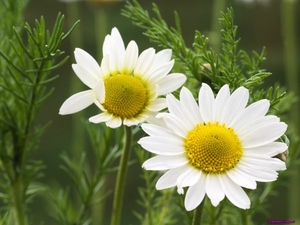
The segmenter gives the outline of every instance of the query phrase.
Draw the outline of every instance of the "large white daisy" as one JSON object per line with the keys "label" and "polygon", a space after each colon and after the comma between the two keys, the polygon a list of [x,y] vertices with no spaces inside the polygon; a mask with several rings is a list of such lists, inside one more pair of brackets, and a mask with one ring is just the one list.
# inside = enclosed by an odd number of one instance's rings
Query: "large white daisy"
{"label": "large white daisy", "polygon": [[157,155],[143,163],[143,167],[148,170],[167,170],[159,179],[155,186],[159,190],[177,186],[178,194],[183,194],[183,187],[189,187],[185,197],[185,206],[187,210],[193,210],[200,204],[206,194],[210,199],[212,204],[216,206],[226,197],[239,208],[246,209],[250,207],[250,201],[242,187],[249,189],[256,189],[256,181],[263,182],[275,181],[278,175],[277,171],[286,169],[284,162],[272,157],[287,150],[287,144],[275,141],[283,135],[287,128],[286,124],[279,121],[278,117],[271,115],[266,115],[270,105],[268,100],[264,99],[246,106],[249,98],[249,93],[246,88],[240,87],[231,94],[227,84],[222,87],[216,97],[208,85],[202,83],[197,104],[189,90],[183,87],[180,93],[180,101],[171,94],[167,95],[167,102],[169,113],[161,113],[156,117],[163,118],[164,124],[143,124],[142,128],[149,136],[141,138],[138,143],[145,149]]}
{"label": "large white daisy", "polygon": [[114,128],[118,127],[122,124],[130,126],[143,122],[150,116],[154,115],[159,111],[166,107],[166,103],[165,98],[160,97],[177,89],[184,83],[186,79],[185,75],[178,73],[169,74],[174,64],[174,60],[171,60],[172,51],[168,49],[156,53],[153,48],[149,48],[138,55],[138,47],[135,41],[130,41],[126,49],[122,38],[117,28],[113,28],[111,34],[106,36],[103,45],[103,58],[100,66],[88,53],[81,49],[76,48],[75,53],[75,57],[77,64],[72,65],[74,71],[81,81],[91,89],[73,95],[66,100],[61,107],[59,113],[63,115],[68,114],[75,113],[89,106],[94,102],[99,108],[103,112],[88,119],[94,123],[106,122],[107,126]]}

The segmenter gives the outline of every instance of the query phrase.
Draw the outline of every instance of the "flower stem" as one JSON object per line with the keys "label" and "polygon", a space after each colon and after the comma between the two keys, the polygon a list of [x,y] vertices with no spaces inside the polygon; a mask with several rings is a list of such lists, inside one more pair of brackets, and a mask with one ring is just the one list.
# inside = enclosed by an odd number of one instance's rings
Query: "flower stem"
{"label": "flower stem", "polygon": [[12,192],[13,206],[15,223],[18,225],[25,225],[27,224],[26,220],[25,207],[24,193],[23,186],[22,177],[20,176],[18,176],[12,186]]}
{"label": "flower stem", "polygon": [[192,225],[201,225],[201,223],[203,212],[205,200],[205,196],[204,198],[199,206],[195,209],[193,218]]}
{"label": "flower stem", "polygon": [[124,191],[125,187],[125,180],[127,172],[127,167],[129,159],[131,147],[132,139],[132,128],[127,126],[123,126],[125,127],[125,140],[124,147],[120,161],[119,169],[118,171],[116,185],[114,195],[113,210],[111,220],[111,225],[119,225],[121,216],[121,212],[123,200]]}

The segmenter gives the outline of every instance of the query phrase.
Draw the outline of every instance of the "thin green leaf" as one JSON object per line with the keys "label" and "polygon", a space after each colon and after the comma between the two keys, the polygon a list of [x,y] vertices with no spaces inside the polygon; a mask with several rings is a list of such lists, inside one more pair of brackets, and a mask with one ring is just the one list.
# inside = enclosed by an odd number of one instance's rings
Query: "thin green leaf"
{"label": "thin green leaf", "polygon": [[[15,27],[13,27],[14,34],[17,39],[17,40],[19,44],[22,48],[26,54],[30,59],[32,59],[32,55],[30,53],[28,49],[23,42],[21,37],[20,37],[19,33]],[[15,51],[16,53],[18,52],[16,51]],[[14,46],[13,44],[12,46]]]}
{"label": "thin green leaf", "polygon": [[62,36],[61,41],[64,41],[71,33],[75,28],[80,21],[81,20],[77,20],[67,33]]}
{"label": "thin green leaf", "polygon": [[16,66],[12,60],[4,53],[0,50],[0,56],[1,56],[5,59],[7,63],[11,65],[14,69],[24,76],[27,77],[27,76],[20,68]]}
{"label": "thin green leaf", "polygon": [[59,75],[56,75],[48,79],[44,80],[39,83],[39,85],[44,85],[49,83],[57,79],[58,77],[59,79]]}
{"label": "thin green leaf", "polygon": [[56,20],[54,27],[53,32],[50,39],[48,46],[49,46],[50,52],[55,52],[58,46],[61,42],[62,33],[62,29],[64,21],[64,15],[60,13],[59,13]]}
{"label": "thin green leaf", "polygon": [[19,95],[17,93],[10,89],[0,83],[0,87],[1,87],[13,94],[13,95],[26,104],[30,104],[29,103],[26,99]]}

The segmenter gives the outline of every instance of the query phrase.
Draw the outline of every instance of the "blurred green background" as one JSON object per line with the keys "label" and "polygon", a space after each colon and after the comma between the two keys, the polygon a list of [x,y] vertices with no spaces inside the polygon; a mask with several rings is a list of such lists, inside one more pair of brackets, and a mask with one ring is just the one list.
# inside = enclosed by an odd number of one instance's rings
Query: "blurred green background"
{"label": "blurred green background", "polygon": [[[96,2],[81,1],[68,3],[52,0],[31,0],[25,12],[25,21],[33,25],[34,20],[44,16],[48,28],[52,27],[58,12],[62,12],[66,18],[65,30],[69,29],[74,22],[81,21],[69,38],[62,47],[71,57],[67,63],[56,72],[61,77],[50,84],[56,88],[54,94],[45,102],[39,117],[39,123],[45,124],[50,119],[52,123],[43,136],[39,148],[34,154],[34,158],[43,160],[47,167],[44,172],[45,176],[40,182],[50,185],[72,186],[70,179],[59,167],[62,162],[59,156],[64,150],[72,154],[76,154],[81,151],[91,151],[84,125],[76,115],[64,116],[58,115],[58,111],[62,103],[72,94],[86,89],[72,70],[71,64],[75,62],[73,55],[74,48],[78,47],[84,49],[100,62],[103,37],[114,27],[118,28],[126,44],[132,39],[136,40],[139,46],[140,52],[149,47],[153,46],[142,34],[143,30],[133,26],[130,20],[120,15],[120,10],[124,7],[124,2],[118,2],[107,4],[100,4]],[[271,0],[267,1],[251,0],[246,1],[238,0],[227,1],[219,0],[226,6],[232,6],[235,13],[235,23],[238,27],[238,36],[242,38],[239,47],[249,52],[253,50],[260,52],[264,45],[267,49],[267,59],[262,67],[274,74],[266,80],[265,86],[270,86],[277,82],[287,86],[287,91],[293,91],[298,95],[299,75],[299,47],[293,46],[293,51],[287,53],[286,47],[287,41],[283,38],[286,33],[284,22],[285,3],[292,5],[291,11],[288,15],[297,15],[288,24],[295,25],[295,34],[296,40],[300,40],[300,8],[299,1]],[[209,0],[140,0],[140,4],[151,13],[152,1],[159,6],[162,15],[169,25],[174,26],[174,11],[178,12],[181,18],[182,29],[187,46],[191,46],[196,28],[214,41],[214,33],[210,30],[214,29],[215,23],[220,14],[214,14],[215,1]],[[269,216],[259,215],[254,219],[257,224],[267,224],[267,219],[296,219],[296,224],[300,224],[300,212],[299,208],[300,196],[298,192],[299,186],[299,170],[295,171],[294,179],[286,179],[285,185],[277,188],[277,196],[270,196]],[[138,177],[129,176],[131,171],[140,169],[139,165],[130,166],[126,190],[125,199],[126,210],[123,215],[123,225],[132,224],[139,224],[130,211],[137,207],[136,200],[138,196],[137,191]],[[36,224],[43,224],[48,225],[57,224],[49,217],[48,207],[41,198],[36,198],[30,205],[31,210],[30,217],[34,218]],[[299,127],[299,122],[296,118],[299,111],[299,103],[293,105],[292,111],[297,113],[290,115],[296,119],[291,121],[292,126]],[[92,106],[79,116],[86,119],[98,112],[96,107]],[[286,76],[291,66],[287,67],[289,60],[293,61],[293,76]],[[74,146],[74,134],[82,136],[82,141]],[[114,173],[106,186],[113,188],[115,180]],[[102,221],[92,224],[107,224],[106,219],[102,217]],[[111,199],[110,197],[105,208],[109,210]]]}

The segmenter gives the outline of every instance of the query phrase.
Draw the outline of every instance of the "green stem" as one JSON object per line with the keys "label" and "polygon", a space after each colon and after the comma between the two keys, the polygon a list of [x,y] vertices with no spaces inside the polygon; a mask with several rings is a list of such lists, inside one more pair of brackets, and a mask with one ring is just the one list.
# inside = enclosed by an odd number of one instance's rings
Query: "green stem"
{"label": "green stem", "polygon": [[14,215],[14,218],[17,225],[25,225],[27,224],[26,219],[25,207],[24,192],[22,177],[20,174],[16,179],[14,183],[12,185],[12,195]]}
{"label": "green stem", "polygon": [[125,187],[125,180],[127,172],[127,167],[129,159],[131,149],[132,137],[132,128],[130,127],[124,126],[125,128],[125,140],[124,147],[120,161],[119,169],[118,171],[116,185],[114,195],[113,210],[111,220],[111,225],[119,225],[121,217],[121,212],[123,200],[124,191]]}
{"label": "green stem", "polygon": [[242,224],[245,225],[251,225],[252,223],[251,218],[251,214],[250,216],[249,211],[245,210],[242,212]]}
{"label": "green stem", "polygon": [[25,197],[26,188],[24,185],[24,174],[26,158],[28,151],[27,149],[30,141],[30,132],[35,119],[35,104],[37,100],[38,91],[38,87],[41,80],[42,72],[45,64],[44,62],[40,65],[38,74],[36,75],[35,82],[32,89],[32,93],[26,118],[26,123],[24,127],[24,136],[21,140],[21,144],[15,146],[14,151],[14,158],[12,170],[11,174],[14,174],[13,179],[11,182],[11,197],[13,201],[13,206],[15,221],[17,221],[17,225],[27,225],[27,216],[25,210],[26,206]]}
{"label": "green stem", "polygon": [[199,206],[195,209],[194,213],[193,222],[192,220],[192,225],[201,225],[201,223],[203,212],[205,200],[205,198],[204,198]]}

